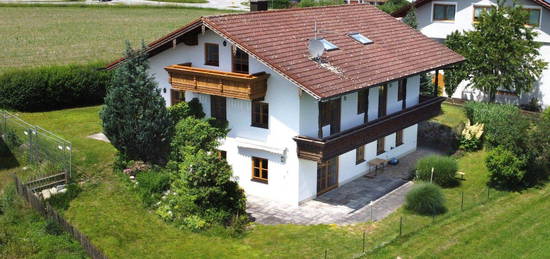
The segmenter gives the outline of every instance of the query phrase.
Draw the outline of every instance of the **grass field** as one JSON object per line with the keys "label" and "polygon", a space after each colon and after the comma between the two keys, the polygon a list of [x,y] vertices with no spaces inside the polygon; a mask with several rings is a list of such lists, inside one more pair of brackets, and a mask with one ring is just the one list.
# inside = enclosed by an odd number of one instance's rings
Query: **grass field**
{"label": "grass field", "polygon": [[[75,162],[84,189],[63,213],[67,219],[91,238],[93,242],[113,258],[196,258],[217,257],[230,258],[243,257],[318,258],[323,256],[326,248],[329,258],[348,258],[361,255],[363,231],[367,231],[366,257],[386,258],[405,257],[481,257],[498,258],[513,255],[524,255],[535,258],[550,253],[545,237],[550,233],[550,222],[544,219],[550,211],[549,187],[529,190],[522,194],[491,191],[489,201],[485,184],[487,177],[484,165],[485,151],[467,154],[459,159],[460,170],[466,172],[466,180],[458,187],[444,190],[449,210],[447,214],[436,218],[416,216],[400,210],[379,222],[345,226],[324,225],[312,226],[283,225],[273,226],[253,225],[251,230],[239,237],[231,237],[222,231],[215,230],[205,233],[194,233],[178,229],[161,221],[157,216],[143,208],[138,197],[126,187],[123,180],[111,171],[114,149],[108,144],[84,137],[100,131],[98,114],[100,107],[89,107],[42,113],[21,113],[23,119],[58,133],[73,142]],[[464,119],[459,107],[444,105],[444,114],[434,120],[455,124]],[[403,236],[398,238],[400,217],[403,217]],[[460,209],[462,191],[464,195],[464,213]],[[528,238],[529,242],[517,242]]]}
{"label": "grass field", "polygon": [[55,64],[84,63],[92,61],[99,61],[108,62],[120,57],[126,40],[138,45],[142,39],[148,42],[160,37],[198,17],[222,13],[227,11],[208,9],[168,8],[122,7],[12,7],[4,5],[0,9],[0,35],[2,39],[0,43],[0,72],[14,68]]}

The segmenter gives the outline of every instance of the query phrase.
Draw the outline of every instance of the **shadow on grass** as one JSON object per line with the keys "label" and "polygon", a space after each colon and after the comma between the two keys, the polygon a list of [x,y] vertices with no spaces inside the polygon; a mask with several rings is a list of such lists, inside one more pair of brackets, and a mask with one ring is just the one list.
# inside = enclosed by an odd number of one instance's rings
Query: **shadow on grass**
{"label": "shadow on grass", "polygon": [[20,164],[16,157],[14,155],[7,147],[1,139],[0,140],[0,170],[3,170],[15,168],[20,166]]}

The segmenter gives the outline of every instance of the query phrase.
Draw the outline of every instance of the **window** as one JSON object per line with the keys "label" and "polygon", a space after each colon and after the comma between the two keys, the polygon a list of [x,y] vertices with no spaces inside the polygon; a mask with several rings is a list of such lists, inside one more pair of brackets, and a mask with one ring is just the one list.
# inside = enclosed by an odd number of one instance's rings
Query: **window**
{"label": "window", "polygon": [[268,183],[268,160],[266,159],[256,157],[252,157],[252,180],[264,183]]}
{"label": "window", "polygon": [[322,39],[320,40],[323,45],[325,49],[325,50],[329,51],[338,49],[338,47],[332,43],[325,39]]}
{"label": "window", "polygon": [[473,20],[474,22],[478,22],[482,14],[485,13],[489,12],[494,7],[488,6],[474,6],[474,15]]}
{"label": "window", "polygon": [[185,101],[185,91],[184,91],[173,89],[170,90],[171,96],[171,105],[174,105],[181,102]]}
{"label": "window", "polygon": [[356,149],[356,164],[359,164],[365,161],[365,156],[364,154],[365,150],[365,146],[363,145]]}
{"label": "window", "polygon": [[373,43],[373,41],[363,35],[359,33],[353,33],[348,35],[351,37],[362,44],[366,45],[367,44]]}
{"label": "window", "polygon": [[387,86],[385,85],[379,87],[379,97],[378,118],[380,118],[386,116],[387,104]]}
{"label": "window", "polygon": [[232,59],[233,61],[233,72],[238,73],[248,74],[249,72],[249,59],[248,54],[240,49],[237,48],[234,54]]}
{"label": "window", "polygon": [[368,112],[368,99],[369,89],[363,89],[358,92],[358,93],[357,114],[366,113]]}
{"label": "window", "polygon": [[219,44],[205,43],[205,65],[215,66],[219,66]]}
{"label": "window", "polygon": [[377,139],[377,155],[383,154],[385,151],[385,137],[384,137]]}
{"label": "window", "polygon": [[340,132],[341,107],[341,103],[340,98],[325,102],[319,102],[319,138],[327,137],[323,135],[322,128],[325,126],[330,125],[330,134],[334,134]]}
{"label": "window", "polygon": [[527,25],[538,27],[540,26],[540,22],[541,10],[539,9],[526,9],[528,12],[529,13]]}
{"label": "window", "polygon": [[436,21],[454,21],[455,19],[455,15],[456,7],[455,5],[439,4],[434,4],[433,7],[433,20]]}
{"label": "window", "polygon": [[399,101],[403,101],[406,97],[406,90],[407,80],[406,78],[398,81],[398,93],[397,100]]}
{"label": "window", "polygon": [[222,121],[226,121],[227,120],[226,109],[226,98],[224,97],[211,95],[211,117],[215,118],[218,120]]}
{"label": "window", "polygon": [[403,143],[403,130],[400,130],[396,132],[396,139],[395,144],[396,142],[396,147],[402,145]]}
{"label": "window", "polygon": [[218,154],[218,158],[222,160],[226,160],[227,158],[227,152],[222,150],[218,150],[217,152]]}
{"label": "window", "polygon": [[254,102],[253,100],[252,105],[252,121],[251,125],[255,127],[268,128],[268,122],[269,112],[268,103],[260,102]]}

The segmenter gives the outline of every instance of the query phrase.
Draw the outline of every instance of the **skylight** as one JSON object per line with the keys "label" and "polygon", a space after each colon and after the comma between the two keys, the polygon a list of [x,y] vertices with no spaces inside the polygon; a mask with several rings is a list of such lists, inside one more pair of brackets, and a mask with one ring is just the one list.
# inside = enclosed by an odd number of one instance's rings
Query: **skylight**
{"label": "skylight", "polygon": [[338,47],[332,43],[325,39],[322,39],[320,40],[323,45],[325,49],[325,50],[329,51],[333,50],[338,49]]}
{"label": "skylight", "polygon": [[362,44],[366,44],[373,43],[373,41],[363,35],[359,33],[353,33],[348,35]]}

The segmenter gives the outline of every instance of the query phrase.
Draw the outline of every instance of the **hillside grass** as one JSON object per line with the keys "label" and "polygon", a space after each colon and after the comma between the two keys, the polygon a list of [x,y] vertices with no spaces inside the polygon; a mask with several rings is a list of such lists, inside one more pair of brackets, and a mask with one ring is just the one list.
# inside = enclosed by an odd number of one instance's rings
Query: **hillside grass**
{"label": "hillside grass", "polygon": [[[143,208],[137,195],[128,189],[123,178],[113,173],[111,169],[115,151],[109,144],[85,137],[101,131],[98,114],[100,106],[39,113],[20,113],[23,119],[53,131],[73,142],[74,161],[83,191],[70,204],[69,208],[61,213],[84,233],[109,256],[115,258],[251,258],[266,257],[289,258],[323,258],[326,249],[329,258],[347,258],[358,256],[382,258],[409,257],[477,257],[498,258],[512,255],[538,257],[549,253],[546,243],[550,223],[544,218],[550,211],[549,188],[531,189],[522,194],[491,191],[488,199],[486,185],[487,175],[484,163],[486,152],[482,151],[467,154],[459,158],[459,170],[467,174],[459,187],[444,189],[449,213],[434,218],[414,215],[400,209],[384,220],[347,226],[325,225],[308,226],[290,225],[265,226],[253,224],[250,230],[241,236],[231,237],[225,231],[214,230],[204,233],[195,233],[179,229],[162,221],[153,213]],[[434,120],[454,123],[462,118],[461,111],[444,104],[444,113]],[[366,254],[362,254],[362,234],[367,231]],[[403,236],[399,237],[399,223],[403,216]],[[464,191],[464,212],[459,208]]]}
{"label": "hillside grass", "polygon": [[147,43],[160,37],[176,29],[201,16],[211,15],[229,12],[215,9],[181,8],[111,7],[77,6],[19,6],[1,5],[0,12],[0,34],[2,39],[0,43],[0,73],[13,68],[31,67],[56,64],[57,65],[73,63],[81,64],[97,61],[107,63],[113,61],[122,55],[126,39],[136,46],[143,40]]}

